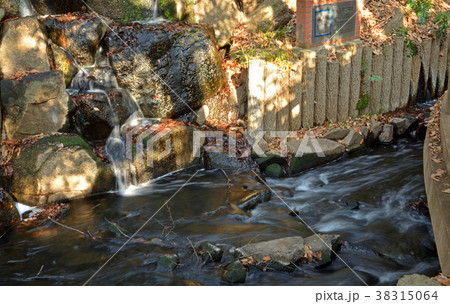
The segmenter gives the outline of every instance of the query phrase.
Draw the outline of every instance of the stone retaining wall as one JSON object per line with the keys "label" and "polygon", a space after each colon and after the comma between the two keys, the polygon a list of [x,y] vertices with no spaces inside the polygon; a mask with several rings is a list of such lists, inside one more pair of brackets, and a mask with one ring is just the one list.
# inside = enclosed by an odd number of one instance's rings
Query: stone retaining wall
{"label": "stone retaining wall", "polygon": [[[259,60],[252,60],[249,65],[248,105],[249,127],[250,133],[260,130],[295,131],[302,127],[308,128],[328,120],[333,122],[346,120],[349,116],[392,111],[427,99],[441,96],[446,88],[445,82],[448,78],[450,63],[449,40],[425,39],[415,55],[409,57],[409,49],[404,42],[403,37],[396,37],[392,45],[386,43],[381,54],[374,54],[370,48],[364,47],[359,39],[334,48],[298,49],[298,59],[289,70],[281,69],[273,64]],[[358,102],[366,99],[370,102],[366,108],[357,109]],[[327,52],[336,51],[337,60],[331,61],[327,59]]]}
{"label": "stone retaining wall", "polygon": [[450,276],[450,194],[441,191],[448,189],[449,176],[447,174],[447,185],[443,181],[439,182],[431,178],[431,175],[439,169],[446,169],[448,174],[450,171],[450,95],[447,90],[443,98],[443,103],[441,111],[440,131],[441,137],[441,144],[444,163],[438,164],[432,161],[432,156],[429,147],[429,139],[428,134],[425,141],[424,148],[424,176],[428,203],[437,247],[440,264],[444,275]]}

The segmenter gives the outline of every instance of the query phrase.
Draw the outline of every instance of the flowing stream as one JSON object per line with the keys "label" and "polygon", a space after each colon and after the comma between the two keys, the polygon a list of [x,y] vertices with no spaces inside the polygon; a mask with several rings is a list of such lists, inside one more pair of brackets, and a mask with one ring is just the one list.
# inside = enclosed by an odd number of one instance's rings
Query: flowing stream
{"label": "flowing stream", "polygon": [[[425,199],[422,168],[422,142],[410,142],[404,139],[396,145],[380,147],[306,172],[295,177],[279,180],[268,179],[268,183],[316,232],[340,234],[346,244],[339,254],[369,285],[393,285],[403,274],[420,273],[434,276],[440,271],[429,218],[411,209],[410,203]],[[98,285],[190,285],[194,284],[213,285],[224,284],[220,279],[220,268],[218,264],[202,264],[191,249],[192,244],[207,240],[224,248],[226,252],[221,264],[225,265],[233,260],[233,248],[249,243],[296,235],[307,237],[313,233],[295,217],[291,216],[288,208],[276,196],[247,213],[233,213],[226,205],[227,182],[222,171],[203,171],[196,175],[144,229],[94,278],[91,284]],[[180,188],[196,171],[182,171],[156,180],[126,195],[112,194],[72,202],[70,213],[60,223],[93,234],[97,239],[89,239],[78,233],[50,223],[30,230],[18,229],[0,240],[0,285],[81,285],[126,241],[126,237],[111,232],[110,223],[116,223],[131,235]],[[359,285],[363,283],[337,258],[330,266],[320,269],[305,265],[289,273],[251,269],[247,276],[246,285]],[[172,272],[158,269],[155,262],[162,253],[178,253],[182,263]]]}

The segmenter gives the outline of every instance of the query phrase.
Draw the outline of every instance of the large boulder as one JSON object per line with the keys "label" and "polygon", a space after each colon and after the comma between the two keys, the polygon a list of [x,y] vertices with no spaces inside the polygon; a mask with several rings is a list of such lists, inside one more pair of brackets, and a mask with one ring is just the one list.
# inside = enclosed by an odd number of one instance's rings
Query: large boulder
{"label": "large boulder", "polygon": [[74,14],[70,16],[55,16],[49,17],[43,21],[49,33],[49,36],[54,43],[66,49],[76,60],[81,66],[90,66],[94,64],[95,60],[95,55],[99,45],[106,32],[107,26],[104,18],[100,19],[97,14]]}
{"label": "large boulder", "polygon": [[225,45],[230,42],[231,35],[235,28],[240,23],[239,11],[234,0],[202,0],[190,2],[188,0],[187,11],[188,15],[187,20],[196,23],[205,23],[214,26],[215,36],[220,47]]}
{"label": "large boulder", "polygon": [[[157,122],[146,124],[145,122],[133,128],[127,128],[126,132],[127,142],[127,154],[132,152],[132,155],[127,155],[128,168],[134,168],[128,172],[129,176],[128,180],[138,184],[144,183],[153,179],[184,168],[192,166],[199,163],[198,158],[194,157],[194,138],[193,136],[194,128],[172,121],[158,123]],[[109,150],[113,150],[112,146]]]}
{"label": "large boulder", "polygon": [[62,14],[77,11],[81,9],[82,5],[82,1],[78,0],[69,0],[71,1],[65,0],[30,0],[32,5],[39,15],[49,15]]}
{"label": "large boulder", "polygon": [[93,152],[90,146],[80,136],[53,136],[40,139],[36,144],[23,150],[18,158],[14,159],[12,163],[13,173],[9,191],[17,198],[20,203],[33,206],[62,201],[88,196],[113,190],[115,186],[115,177],[113,173]]}
{"label": "large boulder", "polygon": [[[216,94],[222,86],[224,79],[220,58],[211,27],[207,26],[184,26],[180,24],[176,27],[172,23],[156,25],[117,25],[113,30],[107,34],[106,41],[111,63],[117,77],[120,86],[129,90],[136,99],[146,117],[161,118],[174,118],[199,108],[205,100]],[[127,43],[116,35],[113,31],[119,33],[121,37],[126,37]]]}
{"label": "large boulder", "polygon": [[258,31],[273,31],[282,28],[288,24],[294,16],[294,10],[293,12],[284,0],[265,0],[251,13],[247,16],[247,20],[246,25],[248,30],[253,32]]}
{"label": "large boulder", "polygon": [[42,134],[50,134],[59,131],[66,131],[69,127],[69,116],[70,110],[69,97],[65,90],[65,85],[63,73],[57,70],[48,72],[29,75],[17,80],[13,79],[8,79],[1,81],[1,97],[3,120],[3,133],[6,139],[21,139],[33,135]]}
{"label": "large boulder", "polygon": [[128,22],[133,21],[139,21],[151,19],[153,17],[155,2],[155,0],[138,0],[140,1],[132,0],[84,0],[90,8],[99,14],[109,17],[116,21]]}
{"label": "large boulder", "polygon": [[20,216],[15,205],[14,201],[10,195],[0,188],[0,237],[11,227],[20,222]]}
{"label": "large boulder", "polygon": [[17,73],[35,70],[41,72],[45,72],[51,70],[49,59],[47,52],[47,38],[45,33],[45,29],[37,19],[32,17],[28,17],[21,19],[13,20],[3,24],[0,47],[0,68],[2,78],[8,78]]}
{"label": "large boulder", "polygon": [[252,257],[257,264],[270,264],[269,268],[280,270],[292,270],[296,264],[298,264],[305,253],[304,246],[304,241],[302,237],[298,236],[290,237],[279,239],[263,242],[244,245],[244,246],[236,249],[236,255],[240,257],[244,257],[248,258]]}
{"label": "large boulder", "polygon": [[323,164],[341,157],[345,152],[345,146],[331,140],[319,138],[315,139],[311,139],[292,140],[288,142],[288,150],[291,152],[293,157],[289,167],[289,174],[295,174],[313,167]]}
{"label": "large boulder", "polygon": [[103,92],[97,91],[89,92],[78,95],[72,95],[73,100],[75,105],[74,122],[75,127],[80,134],[89,141],[101,141],[107,139],[110,135],[114,127],[120,125],[124,124],[129,117],[138,110],[137,106],[133,100],[133,97],[125,90],[115,89],[111,89]]}

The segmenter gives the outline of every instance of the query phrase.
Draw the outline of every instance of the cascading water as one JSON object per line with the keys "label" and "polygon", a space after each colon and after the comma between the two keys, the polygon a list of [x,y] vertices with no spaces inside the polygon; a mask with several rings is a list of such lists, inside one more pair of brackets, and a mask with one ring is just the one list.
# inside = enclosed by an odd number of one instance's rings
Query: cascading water
{"label": "cascading water", "polygon": [[35,13],[36,13],[30,0],[20,0],[19,3],[19,7],[20,15],[22,18],[35,15]]}

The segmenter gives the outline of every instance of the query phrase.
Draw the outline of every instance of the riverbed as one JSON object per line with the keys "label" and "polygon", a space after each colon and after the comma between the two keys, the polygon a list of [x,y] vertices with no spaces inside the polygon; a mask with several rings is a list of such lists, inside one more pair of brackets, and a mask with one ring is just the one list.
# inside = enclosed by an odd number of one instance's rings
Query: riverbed
{"label": "riverbed", "polygon": [[[223,266],[232,261],[234,248],[250,243],[297,235],[307,237],[313,234],[310,228],[318,233],[339,234],[344,242],[338,258],[325,268],[316,269],[311,265],[302,265],[291,272],[264,271],[254,268],[249,271],[245,285],[370,285],[393,285],[405,274],[418,273],[435,276],[440,270],[430,220],[425,213],[418,212],[409,206],[414,202],[426,200],[422,168],[422,142],[403,139],[393,145],[376,147],[286,179],[268,179],[267,183],[282,199],[273,194],[271,199],[246,212],[230,208],[227,203],[228,183],[222,171],[189,170],[175,173],[123,194],[110,194],[72,202],[70,213],[61,220],[62,224],[92,234],[95,238],[88,238],[80,233],[50,223],[30,230],[18,229],[0,240],[0,285],[80,285],[86,282],[107,259],[118,250],[128,238],[111,230],[111,222],[125,229],[124,234],[130,235],[137,230],[196,172],[195,177],[137,234],[136,239],[125,246],[91,281],[92,285],[223,285],[220,276]],[[200,241],[208,241],[222,247],[226,252],[221,263],[203,264],[193,249]],[[174,271],[157,268],[156,263],[160,255],[166,253],[178,253],[181,262]],[[304,223],[292,213],[290,209],[295,210]]]}

